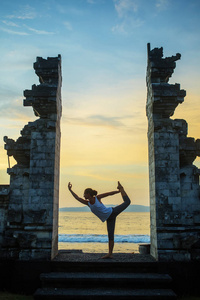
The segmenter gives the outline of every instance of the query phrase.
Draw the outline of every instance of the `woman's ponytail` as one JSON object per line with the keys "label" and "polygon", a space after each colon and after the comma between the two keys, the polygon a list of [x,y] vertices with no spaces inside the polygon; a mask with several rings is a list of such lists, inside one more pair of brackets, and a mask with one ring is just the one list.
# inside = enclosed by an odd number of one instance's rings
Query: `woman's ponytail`
{"label": "woman's ponytail", "polygon": [[93,195],[96,196],[97,195],[97,191],[95,190],[93,190]]}

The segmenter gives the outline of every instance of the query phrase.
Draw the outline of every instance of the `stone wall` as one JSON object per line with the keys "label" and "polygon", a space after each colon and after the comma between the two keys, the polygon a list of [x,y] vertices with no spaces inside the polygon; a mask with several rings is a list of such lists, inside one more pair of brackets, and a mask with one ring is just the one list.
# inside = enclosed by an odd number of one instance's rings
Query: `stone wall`
{"label": "stone wall", "polygon": [[177,260],[181,261],[200,260],[200,197],[199,178],[200,170],[193,163],[196,157],[200,155],[200,140],[196,140],[187,136],[187,124],[185,120],[173,119],[170,118],[173,114],[176,107],[183,102],[186,92],[180,89],[180,84],[169,84],[168,82],[176,66],[175,61],[180,59],[181,55],[177,54],[171,57],[163,58],[163,48],[150,49],[150,44],[148,44],[147,88],[147,101],[146,108],[148,120],[149,171],[150,195],[151,243],[151,253],[157,260]]}
{"label": "stone wall", "polygon": [[3,235],[4,229],[6,225],[7,218],[7,214],[9,199],[9,185],[0,185],[0,245],[2,245],[3,239]]}
{"label": "stone wall", "polygon": [[38,119],[25,125],[21,132],[21,136],[15,141],[4,136],[5,146],[8,156],[13,156],[18,163],[7,171],[10,176],[10,188],[8,208],[5,216],[6,220],[5,227],[0,229],[3,237],[0,250],[0,256],[4,257],[24,260],[29,259],[51,259],[57,254],[58,248],[58,219],[59,197],[60,138],[61,98],[61,56],[45,59],[38,57],[34,65],[35,71],[39,78],[40,85],[33,85],[31,90],[24,90],[24,106],[32,106],[34,112]]}

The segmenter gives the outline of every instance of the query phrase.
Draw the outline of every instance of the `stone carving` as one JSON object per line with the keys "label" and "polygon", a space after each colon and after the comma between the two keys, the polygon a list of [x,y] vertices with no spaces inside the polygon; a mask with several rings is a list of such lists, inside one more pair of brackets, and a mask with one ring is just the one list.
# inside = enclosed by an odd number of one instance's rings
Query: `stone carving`
{"label": "stone carving", "polygon": [[61,105],[61,56],[44,59],[39,56],[34,64],[35,73],[39,76],[40,85],[33,85],[31,90],[24,90],[24,106],[32,106],[34,112],[38,119],[25,125],[21,132],[21,136],[16,141],[4,136],[5,146],[8,156],[12,156],[16,159],[17,164],[7,170],[10,176],[9,199],[7,199],[7,210],[4,210],[4,222],[0,229],[0,257],[23,259],[51,259],[57,254],[58,242],[58,211],[59,189],[60,146],[60,121],[62,108]]}
{"label": "stone carving", "polygon": [[30,162],[30,135],[29,138],[23,137],[18,138],[16,142],[12,139],[9,139],[6,135],[4,138],[4,142],[6,143],[5,148],[7,151],[8,156],[13,156],[15,160],[16,160],[18,165],[23,165],[28,167]]}
{"label": "stone carving", "polygon": [[163,58],[163,48],[150,49],[150,43],[147,47],[148,56],[147,77],[147,100],[146,109],[148,120],[149,169],[150,195],[151,217],[151,254],[159,260],[177,260],[182,261],[195,259],[200,261],[200,247],[197,246],[200,239],[200,195],[199,178],[200,170],[193,163],[196,157],[200,155],[200,139],[196,140],[187,136],[187,124],[185,120],[171,119],[177,106],[184,101],[186,94],[185,90],[181,90],[179,84],[169,84],[168,82],[173,73],[176,66],[175,61],[179,60],[181,56],[179,53],[171,57]]}

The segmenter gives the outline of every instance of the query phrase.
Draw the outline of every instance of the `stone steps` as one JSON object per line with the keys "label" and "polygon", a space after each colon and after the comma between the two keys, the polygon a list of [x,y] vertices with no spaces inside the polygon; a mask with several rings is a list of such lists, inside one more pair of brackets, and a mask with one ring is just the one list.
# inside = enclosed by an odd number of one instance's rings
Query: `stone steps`
{"label": "stone steps", "polygon": [[52,272],[48,273],[45,273],[40,276],[42,287],[35,292],[34,297],[35,300],[68,299],[128,299],[176,299],[176,295],[170,288],[170,284],[172,280],[170,276],[166,274],[151,273],[109,272]]}
{"label": "stone steps", "polygon": [[176,299],[176,296],[172,290],[168,289],[136,289],[128,288],[124,289],[116,287],[117,288],[98,288],[83,288],[79,289],[75,288],[70,288],[66,289],[62,288],[59,289],[55,288],[45,288],[37,290],[34,296],[35,300],[55,300],[69,299],[67,300],[76,299],[85,299],[89,300],[100,299],[106,300],[107,299],[130,299],[128,300],[135,299],[159,299],[163,300],[172,299]]}
{"label": "stone steps", "polygon": [[61,288],[82,286],[86,287],[97,286],[97,288],[101,282],[101,286],[115,286],[117,285],[125,287],[131,285],[131,287],[148,287],[150,288],[154,286],[158,287],[164,287],[169,286],[172,280],[168,274],[144,273],[123,273],[87,272],[52,272],[50,273],[45,273],[40,275],[40,279],[43,287],[48,287]]}

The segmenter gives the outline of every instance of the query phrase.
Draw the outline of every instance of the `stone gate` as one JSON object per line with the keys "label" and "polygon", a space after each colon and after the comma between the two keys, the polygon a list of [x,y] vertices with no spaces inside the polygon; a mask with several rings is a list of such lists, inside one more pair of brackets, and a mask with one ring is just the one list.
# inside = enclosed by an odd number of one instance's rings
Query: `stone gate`
{"label": "stone gate", "polygon": [[33,85],[31,90],[24,90],[24,106],[32,106],[34,112],[38,119],[25,125],[21,132],[21,136],[15,141],[7,137],[4,137],[5,147],[7,151],[8,157],[12,156],[16,159],[17,164],[7,170],[10,177],[10,186],[0,186],[0,204],[1,208],[0,239],[0,257],[24,260],[39,259],[51,259],[57,254],[58,248],[58,219],[59,197],[60,150],[60,136],[61,100],[61,56],[44,59],[39,56],[34,64],[35,71],[39,78],[40,85]]}
{"label": "stone gate", "polygon": [[[0,185],[0,258],[27,260],[44,259],[51,260],[58,253],[58,218],[60,151],[61,86],[61,55],[57,57],[45,59],[38,57],[34,67],[35,71],[39,78],[40,84],[32,86],[32,90],[24,90],[24,106],[32,106],[34,112],[38,119],[25,125],[21,132],[21,136],[15,141],[7,137],[4,137],[8,157],[13,156],[18,164],[7,170],[10,177],[10,185]],[[151,255],[160,261],[183,261],[200,260],[200,194],[199,179],[200,171],[193,163],[196,157],[200,155],[200,140],[196,140],[187,136],[187,124],[185,120],[171,119],[175,109],[184,99],[186,92],[180,89],[180,84],[169,84],[168,82],[176,66],[175,61],[181,58],[180,54],[170,57],[163,58],[163,48],[150,49],[150,44],[148,44],[147,89],[147,102],[146,107],[148,122],[149,168],[150,196],[151,240]]]}

